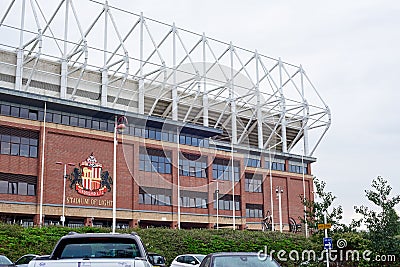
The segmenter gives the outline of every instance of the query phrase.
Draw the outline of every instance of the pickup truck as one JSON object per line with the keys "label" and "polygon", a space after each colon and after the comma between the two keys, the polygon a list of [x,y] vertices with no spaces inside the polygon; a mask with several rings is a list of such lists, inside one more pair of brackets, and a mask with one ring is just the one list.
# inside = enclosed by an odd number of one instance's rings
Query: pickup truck
{"label": "pickup truck", "polygon": [[148,262],[146,250],[140,238],[136,233],[128,234],[113,234],[95,233],[79,234],[72,232],[59,240],[49,256],[37,257],[30,262],[28,267],[151,267],[151,264]]}

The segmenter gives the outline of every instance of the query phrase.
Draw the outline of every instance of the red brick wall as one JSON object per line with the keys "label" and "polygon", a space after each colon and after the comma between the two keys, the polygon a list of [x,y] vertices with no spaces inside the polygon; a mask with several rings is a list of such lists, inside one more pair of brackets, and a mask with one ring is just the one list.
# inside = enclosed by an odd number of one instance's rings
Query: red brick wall
{"label": "red brick wall", "polygon": [[[103,166],[103,170],[108,170],[111,176],[113,172],[113,133],[108,133],[58,125],[48,124],[46,136],[44,182],[44,204],[62,205],[63,178],[63,166],[55,164],[59,161],[66,163],[75,163],[77,167],[79,163],[83,161],[92,153]],[[177,167],[177,155],[174,145],[169,144],[166,150],[171,151],[171,155],[174,162],[171,175],[162,175],[154,173],[139,171],[139,147],[144,146],[163,150],[162,144],[158,145],[156,141],[149,142],[141,140],[131,141],[124,139],[124,144],[120,142],[117,148],[117,177],[118,181],[117,202],[119,209],[136,210],[148,210],[170,212],[177,212],[177,208],[173,206],[157,206],[138,204],[139,186],[145,186],[172,189],[173,194],[172,203],[177,204],[176,187],[178,172]],[[241,210],[236,212],[237,216],[245,217],[246,212],[245,208],[247,203],[264,205],[264,212],[270,210],[270,185],[268,169],[244,168],[244,159],[235,154],[235,160],[240,160],[241,181],[235,185],[235,195],[240,195],[242,201]],[[295,174],[280,172],[273,172],[274,223],[279,223],[278,202],[275,191],[276,186],[281,186],[284,190],[282,197],[282,212],[283,223],[288,224],[288,217],[293,217],[297,222],[299,216],[303,216],[303,207],[298,196],[303,193],[302,178]],[[41,163],[41,149],[42,141],[39,141],[39,158],[28,158],[4,155],[0,155],[0,172],[34,175],[38,177],[37,193],[36,197],[6,195],[0,195],[0,200],[35,202],[39,202]],[[203,156],[208,156],[208,178],[180,177],[181,190],[208,192],[209,209],[182,208],[181,212],[205,214],[216,214],[213,204],[213,194],[216,187],[212,175],[212,161],[215,156],[215,152],[202,152]],[[245,172],[263,174],[263,193],[255,193],[245,192],[244,177]],[[229,181],[219,183],[220,194],[231,194],[232,186]],[[75,190],[68,188],[71,182],[67,181],[66,198],[89,198],[78,194]],[[306,179],[306,195],[311,198],[312,184],[312,178],[308,175]],[[183,146],[182,150],[188,153],[199,154],[199,148]],[[96,199],[110,201],[112,200],[112,191]],[[228,152],[218,152],[217,158],[230,159]],[[220,210],[220,215],[232,216],[232,211],[226,210]],[[35,126],[24,126],[38,131],[41,127]],[[73,167],[67,167],[67,174],[72,173]],[[91,206],[91,203],[75,205],[76,206]],[[252,218],[247,221],[260,221]],[[22,127],[14,122],[13,126]],[[0,120],[0,126],[6,124]],[[86,215],[82,210],[82,216]],[[111,208],[110,204],[107,208]]]}

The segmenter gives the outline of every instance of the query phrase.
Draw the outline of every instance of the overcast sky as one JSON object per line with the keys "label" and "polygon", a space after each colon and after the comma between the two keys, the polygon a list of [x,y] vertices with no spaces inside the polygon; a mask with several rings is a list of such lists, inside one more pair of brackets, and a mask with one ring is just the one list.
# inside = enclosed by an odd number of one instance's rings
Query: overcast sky
{"label": "overcast sky", "polygon": [[392,186],[394,194],[400,194],[400,181],[398,173],[400,146],[400,123],[397,117],[400,113],[400,90],[398,81],[400,71],[400,1],[369,1],[365,0],[353,1],[282,1],[258,0],[243,1],[233,0],[227,1],[149,0],[143,1],[121,0],[109,0],[110,4],[136,13],[143,12],[145,16],[169,23],[175,22],[177,26],[227,42],[232,41],[235,45],[252,50],[257,49],[260,53],[298,65],[302,64],[308,75],[332,111],[332,126],[313,156],[319,160],[313,166],[313,174],[327,183],[327,189],[337,196],[336,204],[343,206],[346,224],[354,217],[354,205],[369,205],[365,197],[364,189],[370,189],[371,181],[379,175],[387,179]]}

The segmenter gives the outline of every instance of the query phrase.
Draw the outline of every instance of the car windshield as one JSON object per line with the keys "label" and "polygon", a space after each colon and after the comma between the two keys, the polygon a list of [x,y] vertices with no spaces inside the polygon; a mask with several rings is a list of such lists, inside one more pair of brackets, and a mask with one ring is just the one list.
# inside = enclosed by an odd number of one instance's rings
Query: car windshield
{"label": "car windshield", "polygon": [[202,260],[206,257],[203,255],[195,255],[196,258],[201,262],[202,262]]}
{"label": "car windshield", "polygon": [[0,256],[0,264],[12,264],[12,263],[8,258],[4,256]]}
{"label": "car windshield", "polygon": [[247,267],[245,266],[252,267],[279,267],[279,265],[268,257],[262,258],[264,257],[259,257],[256,255],[229,255],[224,256],[216,256],[214,262],[213,267]]}
{"label": "car windshield", "polygon": [[63,250],[60,258],[132,258],[139,257],[140,253],[137,244],[117,243],[89,243],[87,244],[67,244]]}

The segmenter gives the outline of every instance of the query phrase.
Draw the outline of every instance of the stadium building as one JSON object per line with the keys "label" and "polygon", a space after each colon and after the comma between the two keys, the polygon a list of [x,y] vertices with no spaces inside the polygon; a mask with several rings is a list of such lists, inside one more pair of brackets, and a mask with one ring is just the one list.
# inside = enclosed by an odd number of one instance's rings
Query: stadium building
{"label": "stadium building", "polygon": [[116,227],[151,227],[194,228],[233,227],[238,229],[293,231],[305,212],[300,198],[313,199],[312,165],[316,160],[314,153],[330,125],[330,112],[302,67],[199,34],[115,7],[89,0],[35,1],[15,0],[0,12],[0,221],[25,225],[112,226],[114,217]]}

